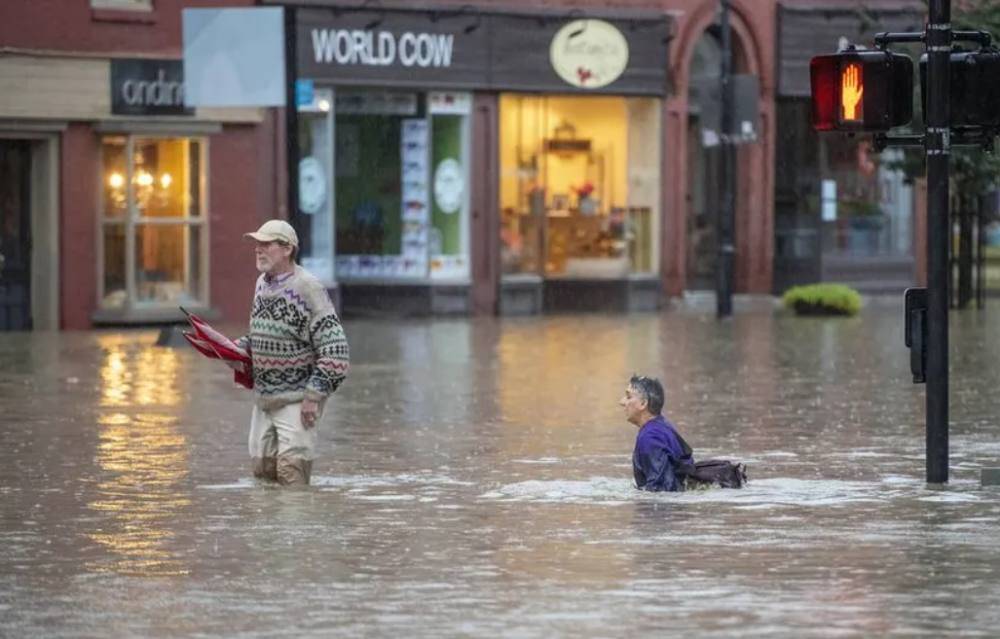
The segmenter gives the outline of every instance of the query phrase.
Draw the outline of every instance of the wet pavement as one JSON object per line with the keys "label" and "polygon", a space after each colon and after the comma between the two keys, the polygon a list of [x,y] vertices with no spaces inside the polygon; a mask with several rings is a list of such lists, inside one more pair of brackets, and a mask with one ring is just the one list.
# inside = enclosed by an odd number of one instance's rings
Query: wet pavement
{"label": "wet pavement", "polygon": [[[286,491],[253,483],[245,453],[250,401],[218,365],[187,349],[156,347],[154,331],[0,335],[0,636],[109,637],[636,636],[758,637],[997,636],[1000,620],[1000,489],[980,488],[979,469],[1000,464],[1000,304],[952,316],[952,482],[942,489],[924,485],[923,387],[911,385],[897,299],[870,301],[858,319],[798,319],[758,303],[738,308],[734,320],[718,323],[708,309],[681,307],[660,314],[464,320],[348,321],[352,373],[324,416],[312,488]],[[629,458],[636,429],[624,422],[616,401],[632,371],[661,376],[667,388],[667,413],[694,447],[697,458],[726,457],[749,463],[751,482],[746,489],[667,494],[643,494],[632,488]]]}

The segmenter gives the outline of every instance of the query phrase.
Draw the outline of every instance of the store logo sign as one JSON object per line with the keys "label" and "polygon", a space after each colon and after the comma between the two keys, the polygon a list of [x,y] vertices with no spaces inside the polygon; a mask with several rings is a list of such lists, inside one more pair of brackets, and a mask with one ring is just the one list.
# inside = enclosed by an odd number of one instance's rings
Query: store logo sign
{"label": "store logo sign", "polygon": [[398,35],[387,31],[374,32],[369,30],[324,29],[319,28],[310,30],[315,62],[329,64],[375,66],[390,66],[398,63],[405,67],[427,67],[447,68],[451,66],[454,41],[454,34],[418,33],[408,31]]}
{"label": "store logo sign", "polygon": [[183,64],[178,60],[126,59],[112,59],[111,64],[111,93],[112,113],[120,115],[192,115],[194,110],[185,107],[184,98]]}
{"label": "store logo sign", "polygon": [[628,43],[620,30],[606,21],[593,19],[583,19],[570,22],[561,28],[553,38],[550,47],[550,59],[553,68],[562,79],[571,85],[586,89],[594,89],[606,86],[620,77],[628,65],[629,57]]}

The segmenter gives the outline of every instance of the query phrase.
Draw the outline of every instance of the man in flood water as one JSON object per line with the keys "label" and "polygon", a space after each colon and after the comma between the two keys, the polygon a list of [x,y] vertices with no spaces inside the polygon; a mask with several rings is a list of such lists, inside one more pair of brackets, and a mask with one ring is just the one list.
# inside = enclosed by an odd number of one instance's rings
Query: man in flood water
{"label": "man in flood water", "polygon": [[251,354],[255,402],[251,422],[249,445],[255,476],[284,484],[309,484],[317,437],[316,426],[328,397],[344,382],[349,366],[348,344],[342,326],[324,285],[294,261],[298,248],[297,233],[286,221],[270,220],[245,237],[253,240],[256,266],[260,274],[256,285],[250,320],[250,332],[237,342]]}
{"label": "man in flood water", "polygon": [[680,436],[673,425],[661,414],[664,402],[664,392],[662,384],[655,378],[633,375],[619,403],[624,410],[627,421],[639,428],[633,453],[633,467],[636,486],[641,490],[654,491],[684,491],[685,478],[693,469],[692,450]]}

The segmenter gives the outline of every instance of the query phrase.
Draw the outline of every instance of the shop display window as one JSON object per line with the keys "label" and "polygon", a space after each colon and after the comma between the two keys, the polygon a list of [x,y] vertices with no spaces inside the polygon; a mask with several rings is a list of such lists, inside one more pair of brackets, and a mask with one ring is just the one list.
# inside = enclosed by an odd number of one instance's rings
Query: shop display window
{"label": "shop display window", "polygon": [[468,243],[468,134],[471,94],[462,93],[430,93],[337,89],[333,99],[333,188],[336,270],[338,280],[467,280],[469,276]]}
{"label": "shop display window", "polygon": [[859,257],[904,257],[912,255],[913,237],[913,190],[902,169],[903,151],[893,148],[877,153],[870,141],[854,137],[816,134],[810,125],[808,100],[786,99],[777,103],[779,121],[786,123],[778,130],[776,159],[776,252],[779,259],[799,259],[816,256],[819,252],[828,257],[848,259]]}
{"label": "shop display window", "polygon": [[529,274],[552,278],[618,278],[656,272],[658,261],[656,238],[660,215],[660,100],[643,98],[504,94],[500,100],[501,261],[504,275]]}
{"label": "shop display window", "polygon": [[205,256],[207,244],[204,210],[205,170],[205,142],[196,138],[155,138],[116,136],[102,139],[102,211],[100,305],[104,310],[123,310],[164,307],[173,309],[181,304],[198,305],[207,303]]}

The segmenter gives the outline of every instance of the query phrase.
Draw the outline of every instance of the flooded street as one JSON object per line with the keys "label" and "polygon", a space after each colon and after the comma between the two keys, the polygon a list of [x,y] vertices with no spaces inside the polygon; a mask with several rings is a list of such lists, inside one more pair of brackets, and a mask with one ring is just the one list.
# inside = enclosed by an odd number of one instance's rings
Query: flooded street
{"label": "flooded street", "polygon": [[[924,388],[910,382],[899,298],[871,300],[857,319],[799,319],[757,303],[739,307],[733,321],[718,323],[710,309],[681,307],[659,314],[458,320],[348,320],[353,369],[323,417],[312,488],[288,491],[253,482],[246,447],[251,399],[219,365],[186,348],[156,347],[154,330],[48,334],[0,334],[0,636],[103,637],[643,636],[753,637],[996,636],[1000,613],[1000,489],[980,488],[979,468],[1000,465],[1000,304],[951,316],[951,484],[941,489],[924,485]],[[633,488],[630,454],[636,433],[616,404],[631,372],[660,376],[666,388],[666,410],[699,458],[726,457],[749,464],[749,487],[678,494],[640,493]]]}

